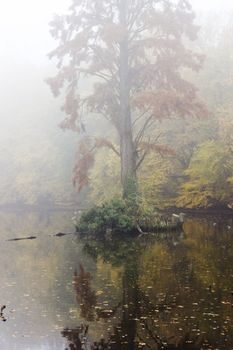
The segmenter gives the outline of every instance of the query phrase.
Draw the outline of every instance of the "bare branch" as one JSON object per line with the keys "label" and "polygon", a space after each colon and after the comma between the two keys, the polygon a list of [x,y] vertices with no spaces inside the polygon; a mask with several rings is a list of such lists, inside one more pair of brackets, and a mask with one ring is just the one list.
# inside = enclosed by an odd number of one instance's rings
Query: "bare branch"
{"label": "bare branch", "polygon": [[95,148],[99,149],[97,148],[105,147],[112,150],[116,155],[120,157],[120,153],[113,144],[113,143],[106,139],[102,138],[99,138],[95,140],[95,144],[94,148]]}
{"label": "bare branch", "polygon": [[136,146],[137,147],[140,142],[140,141],[144,135],[146,131],[146,130],[148,127],[153,118],[153,113],[151,116],[147,118],[143,126],[140,130],[137,136],[136,137],[134,142]]}
{"label": "bare branch", "polygon": [[143,155],[139,161],[136,166],[136,169],[134,170],[138,170],[138,169],[141,165],[145,159],[148,153],[146,150]]}
{"label": "bare branch", "polygon": [[132,126],[136,126],[135,125],[141,118],[145,116],[145,114],[149,112],[150,108],[149,108],[146,110],[141,114],[133,121]]}

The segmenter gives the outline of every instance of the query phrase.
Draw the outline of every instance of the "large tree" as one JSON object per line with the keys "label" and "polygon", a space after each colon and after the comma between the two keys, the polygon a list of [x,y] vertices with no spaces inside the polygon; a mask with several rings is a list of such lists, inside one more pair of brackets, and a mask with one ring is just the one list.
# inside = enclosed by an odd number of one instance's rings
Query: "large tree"
{"label": "large tree", "polygon": [[[48,80],[54,94],[65,96],[63,108],[66,114],[66,118],[61,125],[64,129],[71,129],[80,134],[79,160],[76,167],[75,180],[81,189],[87,183],[89,167],[93,164],[95,150],[99,147],[109,147],[119,155],[121,163],[121,177],[124,195],[128,196],[135,191],[137,170],[149,152],[153,151],[166,152],[167,148],[161,144],[156,131],[157,123],[165,118],[196,116],[200,117],[206,112],[203,105],[198,98],[195,87],[183,78],[183,70],[187,68],[197,71],[201,66],[203,57],[186,48],[184,41],[195,40],[198,29],[194,22],[195,17],[188,0],[73,0],[67,15],[55,17],[51,24],[51,33],[58,42],[58,47],[49,55],[58,59],[58,71],[56,76]],[[117,134],[117,144],[113,144],[108,134],[102,138],[92,138],[85,124],[85,118],[89,116],[101,116],[111,123]],[[83,92],[83,84],[86,78],[88,86],[88,94]]]}

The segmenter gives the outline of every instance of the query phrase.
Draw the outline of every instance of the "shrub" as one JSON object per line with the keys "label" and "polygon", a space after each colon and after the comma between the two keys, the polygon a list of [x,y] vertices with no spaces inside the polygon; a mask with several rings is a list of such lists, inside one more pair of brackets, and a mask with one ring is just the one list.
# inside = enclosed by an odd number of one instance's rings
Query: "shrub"
{"label": "shrub", "polygon": [[134,228],[134,217],[130,214],[126,204],[122,199],[114,199],[99,206],[96,206],[90,209],[83,213],[81,217],[77,226],[77,231],[81,233],[92,234],[105,234],[109,230],[115,233],[127,233],[131,232]]}

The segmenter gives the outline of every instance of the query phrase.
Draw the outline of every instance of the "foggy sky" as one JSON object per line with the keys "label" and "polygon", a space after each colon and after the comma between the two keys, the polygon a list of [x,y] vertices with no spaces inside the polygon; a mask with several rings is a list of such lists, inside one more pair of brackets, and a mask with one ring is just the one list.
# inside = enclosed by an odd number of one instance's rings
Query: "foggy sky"
{"label": "foggy sky", "polygon": [[[49,50],[53,48],[53,43],[50,37],[48,23],[52,18],[54,13],[63,13],[69,6],[72,0],[42,0],[38,1],[28,0],[13,0],[9,1],[1,1],[0,8],[0,40],[1,44],[0,61],[0,69],[2,69],[3,62],[13,63],[18,62],[22,59],[30,62],[39,63],[43,62],[46,63],[46,55]],[[233,8],[232,0],[192,0],[191,3],[196,11],[203,11],[224,10],[228,11]]]}
{"label": "foggy sky", "polygon": [[[21,61],[31,62],[35,64],[48,64],[46,54],[55,46],[49,34],[49,28],[48,24],[55,13],[63,13],[69,6],[72,0],[42,0],[38,1],[28,0],[12,0],[10,1],[1,1],[0,8],[0,40],[1,44],[0,59],[0,73],[5,70],[5,64],[12,65],[19,63]],[[196,11],[230,10],[233,7],[232,0],[192,0],[192,5]]]}
{"label": "foggy sky", "polygon": [[[54,62],[49,62],[47,55],[56,45],[49,33],[49,23],[54,14],[63,14],[70,5],[71,0],[42,0],[38,1],[30,0],[14,0],[8,1],[4,0],[0,2],[0,41],[1,45],[0,54],[0,97],[1,103],[0,126],[3,126],[3,119],[9,121],[15,119],[20,119],[24,115],[32,115],[34,108],[38,110],[44,105],[44,100],[37,100],[37,92],[39,87],[43,91],[44,99],[51,99],[50,103],[54,105],[59,103],[53,100],[49,89],[43,81],[49,75],[48,71],[54,70],[55,65]],[[232,0],[191,0],[195,11],[202,11],[207,12],[223,10],[228,11],[233,7]]]}
{"label": "foggy sky", "polygon": [[[0,99],[1,103],[0,116],[0,134],[1,142],[0,153],[5,157],[4,149],[15,148],[14,159],[22,157],[18,145],[23,146],[31,152],[31,156],[38,163],[37,149],[34,145],[39,145],[38,152],[47,139],[51,141],[51,137],[45,136],[52,131],[58,139],[64,141],[65,146],[70,144],[70,149],[76,149],[70,136],[63,133],[57,126],[63,118],[60,109],[60,101],[55,100],[44,80],[51,75],[55,68],[55,63],[49,61],[47,55],[56,45],[49,33],[49,23],[52,19],[54,14],[64,14],[72,0],[1,0],[0,5]],[[233,6],[230,0],[192,0],[194,10],[207,12],[216,11],[229,11]],[[67,167],[72,169],[73,159]],[[6,160],[7,165],[11,166],[10,160]],[[60,163],[56,166],[59,170]]]}

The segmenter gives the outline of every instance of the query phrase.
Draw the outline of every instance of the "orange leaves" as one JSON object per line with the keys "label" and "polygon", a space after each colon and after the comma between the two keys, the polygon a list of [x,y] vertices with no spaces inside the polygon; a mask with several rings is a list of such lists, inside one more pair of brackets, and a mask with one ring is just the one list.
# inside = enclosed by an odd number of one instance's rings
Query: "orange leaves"
{"label": "orange leaves", "polygon": [[150,91],[145,91],[137,94],[134,98],[133,105],[140,110],[147,108],[154,118],[162,120],[163,119],[171,116],[174,112],[174,110],[181,106],[180,100],[175,92],[167,90],[161,90],[156,92]]}
{"label": "orange leaves", "polygon": [[89,172],[94,164],[96,152],[101,148],[109,148],[120,157],[120,154],[116,147],[108,140],[104,138],[100,138],[92,139],[87,136],[80,141],[78,149],[78,158],[74,169],[74,173],[73,182],[74,186],[78,186],[79,193],[83,188],[89,184]]}
{"label": "orange leaves", "polygon": [[[173,116],[202,115],[202,106],[196,97],[196,91],[185,83],[181,76],[181,68],[186,67],[197,70],[201,66],[202,57],[185,48],[182,37],[193,39],[198,29],[193,22],[194,15],[188,1],[184,0],[180,1],[163,0],[157,1],[137,0],[129,3],[125,15],[118,0],[74,0],[68,15],[58,16],[51,22],[52,34],[59,44],[50,56],[59,59],[59,73],[55,78],[48,81],[56,97],[62,93],[62,88],[76,82],[75,90],[79,91],[79,83],[87,79],[90,84],[89,95],[85,97],[86,109],[92,112],[101,114],[115,125],[119,131],[120,103],[119,99],[120,73],[119,61],[120,57],[120,41],[127,39],[128,52],[127,52],[129,67],[127,77],[133,102],[132,106],[142,112],[145,106],[150,108],[155,118],[161,119]],[[75,122],[80,112],[81,105],[79,105],[75,94],[66,97],[64,109],[69,118],[62,123],[62,127],[78,131]],[[120,25],[119,17],[126,15],[126,23]],[[99,85],[94,86],[97,80]],[[140,90],[145,92],[138,94]]]}
{"label": "orange leaves", "polygon": [[165,118],[169,118],[173,116],[178,117],[186,117],[192,115],[201,117],[206,114],[207,111],[201,101],[197,99],[195,94],[195,90],[186,91],[186,93],[180,93],[172,89],[170,90],[162,90],[156,91],[146,91],[138,93],[134,96],[132,104],[134,108],[141,110],[148,109],[148,113],[152,115],[155,119],[161,120]]}
{"label": "orange leaves", "polygon": [[71,88],[69,92],[67,94],[65,98],[65,102],[63,106],[62,105],[62,110],[66,112],[67,117],[61,122],[59,126],[64,130],[68,129],[78,133],[82,130],[81,129],[78,124],[80,123],[80,113],[79,115],[80,109],[80,99],[78,95],[76,93],[75,88]]}
{"label": "orange leaves", "polygon": [[[49,56],[58,60],[58,75],[48,81],[55,96],[61,95],[65,97],[63,108],[67,118],[60,124],[62,128],[82,133],[82,119],[92,117],[101,116],[115,127],[120,145],[124,149],[124,142],[133,145],[132,155],[129,159],[137,156],[137,148],[141,148],[142,163],[145,152],[156,151],[163,155],[171,155],[172,151],[168,147],[144,142],[153,139],[157,120],[174,117],[203,117],[208,114],[204,105],[199,99],[196,90],[192,84],[184,80],[182,73],[184,69],[198,70],[204,58],[186,48],[184,39],[193,40],[196,36],[198,29],[194,22],[194,14],[188,0],[135,0],[131,1],[105,0],[72,0],[72,5],[67,15],[57,17],[51,24],[53,37],[59,42],[57,47]],[[118,149],[108,140],[104,137],[97,139],[85,137],[79,144],[78,160],[74,172],[74,184],[78,184],[80,190],[89,183],[88,174],[93,165],[96,151],[103,147],[107,147],[119,155]],[[105,136],[105,131],[98,130],[98,134]]]}
{"label": "orange leaves", "polygon": [[78,160],[76,164],[74,169],[74,173],[73,182],[74,186],[78,185],[78,191],[81,191],[84,187],[88,185],[89,181],[89,176],[88,178],[89,171],[93,165],[94,163],[94,156],[93,149],[90,144],[90,138],[86,138],[79,142],[78,156]]}

